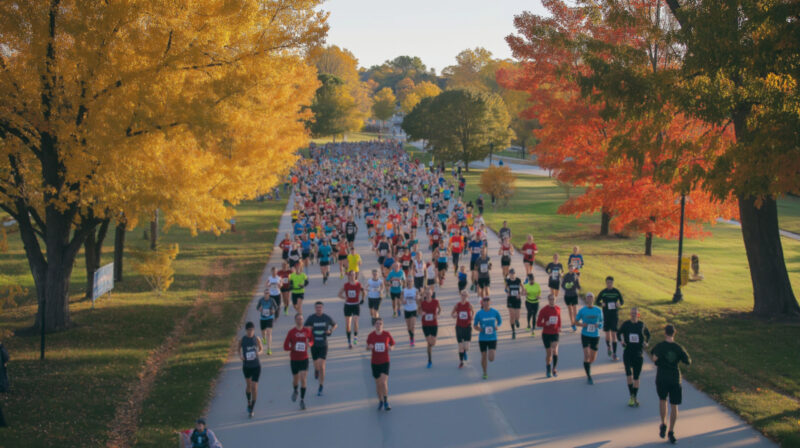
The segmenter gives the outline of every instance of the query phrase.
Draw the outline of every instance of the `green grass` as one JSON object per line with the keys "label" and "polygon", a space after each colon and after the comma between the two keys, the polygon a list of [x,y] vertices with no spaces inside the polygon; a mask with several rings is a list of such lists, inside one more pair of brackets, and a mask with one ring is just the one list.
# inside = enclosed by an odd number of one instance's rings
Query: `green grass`
{"label": "green grass", "polygon": [[778,200],[779,225],[781,229],[800,234],[800,197],[794,196],[785,196]]}
{"label": "green grass", "polygon": [[[678,339],[692,355],[695,364],[685,370],[687,378],[724,405],[732,409],[765,434],[787,446],[800,446],[800,335],[800,324],[753,319],[748,313],[752,308],[752,288],[740,229],[725,224],[709,228],[710,235],[703,240],[685,240],[685,253],[698,255],[704,280],[690,283],[683,289],[685,301],[677,305],[670,303],[675,287],[677,241],[655,240],[653,257],[644,256],[644,237],[623,238],[598,236],[600,220],[598,214],[580,217],[557,215],[556,209],[567,198],[566,191],[549,178],[519,175],[516,193],[507,207],[486,208],[486,223],[497,230],[506,219],[514,233],[513,242],[520,246],[528,233],[532,233],[539,248],[537,263],[545,264],[558,252],[563,263],[574,245],[579,245],[587,263],[582,278],[583,291],[597,291],[603,287],[605,275],[613,275],[628,304],[641,306],[644,319],[660,340],[660,329],[668,322],[678,327]],[[800,291],[800,242],[784,238],[783,245],[786,262],[795,291]],[[478,193],[477,185],[480,171],[467,174],[467,199],[474,199]]]}
{"label": "green grass", "polygon": [[[173,431],[189,427],[207,404],[211,384],[223,364],[240,319],[274,241],[278,222],[286,203],[281,202],[246,203],[238,207],[236,234],[190,236],[188,232],[175,229],[163,235],[162,243],[180,243],[180,253],[175,263],[175,281],[169,291],[159,297],[149,291],[144,280],[131,270],[131,258],[125,257],[125,282],[119,283],[110,297],[101,298],[92,310],[90,303],[81,300],[85,279],[80,256],[72,277],[70,309],[74,328],[47,336],[47,361],[38,361],[38,338],[34,336],[12,336],[4,340],[12,357],[9,367],[13,385],[12,393],[0,397],[10,428],[0,429],[0,447],[104,446],[118,405],[127,397],[126,388],[136,382],[144,362],[152,351],[161,345],[198,299],[203,301],[206,312],[190,320],[176,350],[160,370],[150,395],[144,402],[138,437],[140,446],[173,446],[175,442]],[[18,307],[4,310],[0,320],[0,328],[8,332],[31,326],[35,310],[32,283],[18,236],[14,233],[9,240],[9,252],[0,255],[0,287],[10,283],[26,284],[29,290]],[[128,248],[146,246],[140,229],[128,233]],[[111,246],[105,248],[103,263],[109,262]]]}

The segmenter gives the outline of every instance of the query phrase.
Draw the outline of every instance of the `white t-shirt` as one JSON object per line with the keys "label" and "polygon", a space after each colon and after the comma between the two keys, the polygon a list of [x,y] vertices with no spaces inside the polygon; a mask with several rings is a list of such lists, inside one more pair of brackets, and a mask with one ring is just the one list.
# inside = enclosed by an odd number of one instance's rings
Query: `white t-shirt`
{"label": "white t-shirt", "polygon": [[424,261],[416,261],[415,259],[414,264],[415,277],[420,277],[420,278],[425,276],[424,263],[425,265]]}
{"label": "white t-shirt", "polygon": [[268,280],[269,290],[269,295],[272,296],[280,295],[280,291],[279,287],[281,283],[281,278],[277,276],[270,276]]}
{"label": "white t-shirt", "polygon": [[404,300],[404,311],[417,311],[417,304],[416,300],[417,294],[417,289],[412,287],[413,288],[406,288],[403,290]]}
{"label": "white t-shirt", "polygon": [[377,281],[371,278],[367,280],[368,292],[368,298],[380,298],[380,286],[382,285],[383,281],[379,279]]}

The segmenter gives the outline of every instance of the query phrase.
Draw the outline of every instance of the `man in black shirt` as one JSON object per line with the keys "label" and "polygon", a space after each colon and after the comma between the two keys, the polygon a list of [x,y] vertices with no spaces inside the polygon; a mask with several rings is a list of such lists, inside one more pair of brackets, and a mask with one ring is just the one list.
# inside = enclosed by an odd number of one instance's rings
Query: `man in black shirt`
{"label": "man in black shirt", "polygon": [[622,344],[624,348],[623,356],[623,360],[630,397],[628,405],[632,407],[639,407],[638,399],[639,379],[643,364],[643,348],[648,344],[650,337],[650,333],[644,322],[639,320],[640,315],[637,307],[632,307],[630,314],[630,320],[626,321],[621,325],[617,334],[617,338]]}
{"label": "man in black shirt", "polygon": [[617,352],[617,341],[616,336],[618,325],[618,310],[625,303],[619,290],[614,287],[614,278],[609,275],[606,279],[606,288],[598,293],[595,304],[602,307],[603,313],[604,329],[608,354],[614,361],[618,361]]}
{"label": "man in black shirt", "polygon": [[337,325],[330,316],[324,313],[324,304],[319,301],[315,303],[315,313],[309,316],[303,325],[310,328],[314,337],[314,343],[311,347],[311,354],[315,371],[315,377],[319,382],[318,396],[322,396],[325,376],[326,362],[327,352],[328,348],[327,343],[327,338],[337,327]]}
{"label": "man in black shirt", "polygon": [[515,271],[513,268],[509,270],[509,275],[505,280],[505,290],[507,294],[507,307],[509,314],[509,322],[511,323],[512,333],[512,339],[516,339],[516,329],[519,325],[519,321],[521,305],[521,296],[522,282],[520,278],[515,276]]}
{"label": "man in black shirt", "polygon": [[670,405],[669,441],[674,444],[676,440],[674,433],[674,429],[678,413],[678,406],[682,401],[681,373],[679,367],[680,362],[690,365],[691,359],[683,347],[674,342],[675,328],[668,324],[665,328],[665,341],[658,344],[651,350],[652,358],[657,367],[656,380],[656,388],[660,402],[660,411],[661,423],[659,431],[660,438],[664,438],[667,428],[665,423],[667,411],[667,399],[669,399]]}

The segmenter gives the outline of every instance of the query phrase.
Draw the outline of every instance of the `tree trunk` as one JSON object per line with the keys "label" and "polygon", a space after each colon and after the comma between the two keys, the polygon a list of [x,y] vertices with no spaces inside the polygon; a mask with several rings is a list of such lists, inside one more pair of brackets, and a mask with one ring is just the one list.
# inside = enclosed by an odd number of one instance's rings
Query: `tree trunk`
{"label": "tree trunk", "polygon": [[126,231],[126,223],[119,223],[115,229],[114,265],[114,282],[121,282],[123,279],[123,263],[124,247]]}
{"label": "tree trunk", "polygon": [[738,200],[743,238],[749,265],[754,295],[754,314],[765,316],[783,316],[800,317],[800,307],[794,295],[786,268],[779,231],[776,199],[772,198],[764,198],[760,208],[756,207],[756,198],[752,196],[739,196]]}
{"label": "tree trunk", "polygon": [[102,254],[102,248],[105,237],[106,237],[110,219],[104,219],[101,223],[97,230],[96,235],[94,230],[88,234],[84,242],[84,249],[86,273],[87,278],[85,296],[86,299],[91,299],[93,294],[94,280],[94,273],[100,266],[100,262]]}
{"label": "tree trunk", "polygon": [[150,246],[151,250],[156,250],[157,246],[158,234],[158,222],[159,214],[157,209],[154,213],[154,217],[150,224]]}
{"label": "tree trunk", "polygon": [[609,228],[611,217],[610,213],[607,212],[605,208],[601,212],[601,221],[600,236],[608,236],[609,232]]}
{"label": "tree trunk", "polygon": [[646,233],[645,244],[645,256],[652,256],[653,235],[650,231]]}

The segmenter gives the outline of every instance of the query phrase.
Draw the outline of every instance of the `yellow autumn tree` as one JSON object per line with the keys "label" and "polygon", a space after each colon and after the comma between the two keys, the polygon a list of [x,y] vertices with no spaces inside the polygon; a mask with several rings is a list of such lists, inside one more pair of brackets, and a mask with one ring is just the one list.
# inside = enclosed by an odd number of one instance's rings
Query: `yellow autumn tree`
{"label": "yellow autumn tree", "polygon": [[435,84],[427,81],[423,81],[415,86],[412,92],[406,95],[400,102],[400,106],[403,112],[406,114],[410,113],[419,102],[423,99],[436,96],[441,93],[441,89]]}
{"label": "yellow autumn tree", "polygon": [[326,13],[318,11],[321,0],[192,0],[117,2],[66,0],[0,1],[0,207],[17,219],[40,303],[35,324],[49,331],[69,327],[68,292],[71,271],[80,246],[103,220],[124,218],[129,225],[160,210],[167,226],[178,225],[195,231],[224,229],[233,212],[231,206],[275,186],[295,161],[295,149],[308,142],[303,120],[309,117],[300,107],[310,103],[318,83],[315,71],[306,61],[303,54],[321,42],[327,32]]}
{"label": "yellow autumn tree", "polygon": [[323,47],[316,47],[309,52],[308,59],[316,68],[320,75],[325,74],[334,75],[343,82],[344,89],[355,107],[349,107],[343,118],[345,126],[345,131],[359,131],[363,126],[365,120],[369,117],[372,104],[370,86],[360,80],[358,69],[358,59],[348,50],[334,45]]}
{"label": "yellow autumn tree", "polygon": [[482,192],[491,196],[493,200],[492,202],[493,206],[497,200],[504,204],[502,205],[507,205],[510,198],[514,195],[516,187],[516,177],[507,166],[500,166],[492,165],[482,172],[480,177],[479,184]]}

